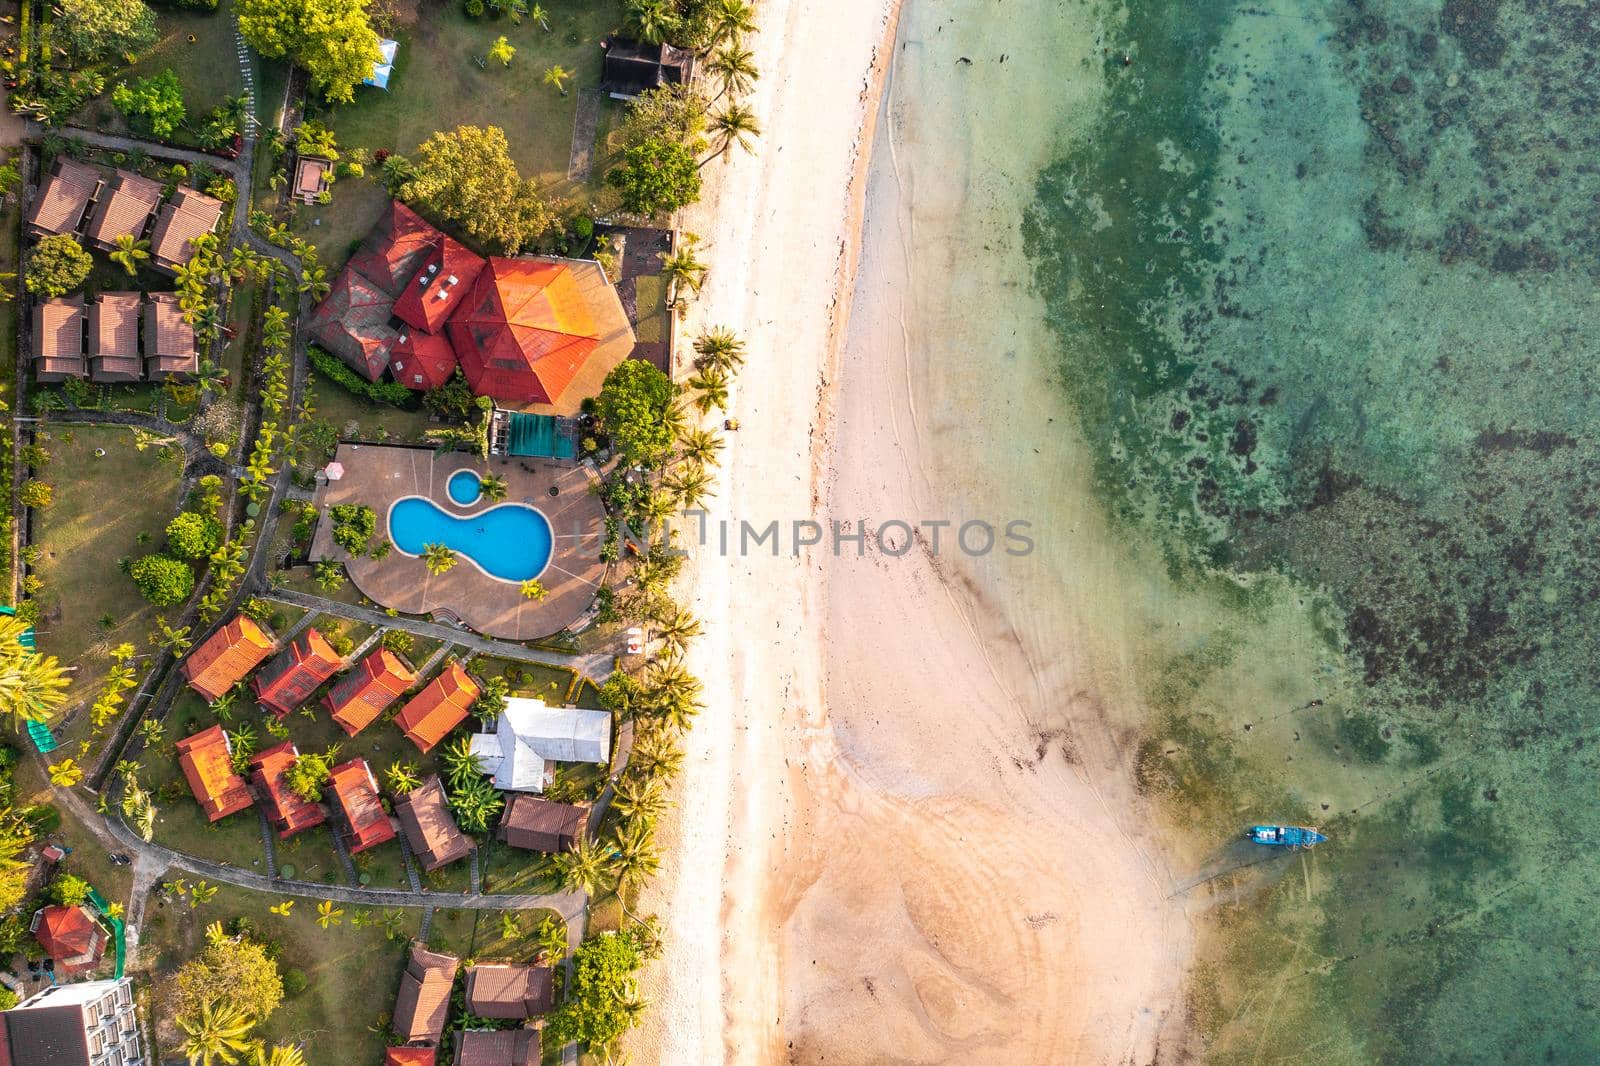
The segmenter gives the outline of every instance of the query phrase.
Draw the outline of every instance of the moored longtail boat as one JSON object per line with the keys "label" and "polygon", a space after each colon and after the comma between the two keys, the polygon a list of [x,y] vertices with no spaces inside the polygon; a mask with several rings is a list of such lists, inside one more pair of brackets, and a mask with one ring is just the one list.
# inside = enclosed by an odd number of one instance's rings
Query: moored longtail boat
{"label": "moored longtail boat", "polygon": [[1251,827],[1247,834],[1248,838],[1254,843],[1272,846],[1283,846],[1292,848],[1311,847],[1328,839],[1314,827],[1308,827],[1273,825],[1259,825]]}

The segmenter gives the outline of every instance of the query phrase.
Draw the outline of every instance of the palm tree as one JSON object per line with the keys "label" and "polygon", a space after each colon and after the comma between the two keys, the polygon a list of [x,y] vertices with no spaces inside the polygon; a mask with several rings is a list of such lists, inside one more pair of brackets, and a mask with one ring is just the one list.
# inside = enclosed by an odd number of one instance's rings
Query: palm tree
{"label": "palm tree", "polygon": [[562,919],[553,915],[547,915],[541,922],[536,931],[536,944],[542,964],[548,967],[556,965],[566,955],[568,934],[565,923]]}
{"label": "palm tree", "polygon": [[280,916],[286,917],[290,916],[291,911],[296,901],[293,899],[287,899],[278,904],[270,905],[268,909],[270,913]]}
{"label": "palm tree", "polygon": [[521,930],[516,916],[513,912],[501,911],[501,926],[500,933],[503,940],[514,940],[520,936]]}
{"label": "palm tree", "polygon": [[21,730],[28,721],[46,722],[64,701],[69,681],[65,670],[54,656],[43,656],[20,642],[32,626],[20,617],[0,616],[0,714],[8,715],[14,728]]}
{"label": "palm tree", "polygon": [[682,767],[683,753],[674,736],[665,730],[658,728],[637,732],[634,746],[630,756],[630,768],[636,766],[643,772],[658,778],[669,779],[676,777]]}
{"label": "palm tree", "polygon": [[564,83],[572,77],[572,73],[558,64],[547,68],[543,75],[543,83],[555,87],[564,98],[568,94]]}
{"label": "palm tree", "polygon": [[327,279],[327,273],[325,268],[319,267],[305,269],[299,284],[299,291],[308,294],[313,303],[318,302],[325,298],[331,290],[331,286]]}
{"label": "palm tree", "polygon": [[743,0],[721,0],[712,10],[710,18],[711,40],[717,43],[736,43],[744,34],[756,32],[757,28],[753,8]]}
{"label": "palm tree", "polygon": [[494,819],[504,807],[504,800],[490,778],[476,775],[453,787],[448,799],[449,805],[463,831],[472,834],[486,833]]}
{"label": "palm tree", "polygon": [[710,158],[722,155],[735,145],[747,151],[753,151],[754,138],[761,136],[761,130],[753,112],[742,103],[734,102],[729,104],[711,118],[709,129],[719,144],[718,149]]}
{"label": "palm tree", "polygon": [[542,600],[548,595],[548,591],[538,580],[530,579],[522,582],[519,588],[519,592],[524,599],[536,600]]}
{"label": "palm tree", "polygon": [[745,360],[745,344],[732,329],[725,327],[715,327],[700,334],[693,344],[698,357],[696,361],[697,368],[714,367],[730,372],[742,366]]}
{"label": "palm tree", "polygon": [[701,466],[714,466],[719,464],[718,453],[723,446],[722,438],[713,431],[702,428],[695,428],[687,432],[680,440],[681,457],[684,461]]}
{"label": "palm tree", "polygon": [[700,709],[701,683],[678,662],[674,660],[655,665],[645,679],[648,695],[646,701],[651,713],[670,729],[676,732],[683,732]]}
{"label": "palm tree", "polygon": [[632,819],[618,827],[613,838],[613,850],[610,862],[610,867],[620,893],[627,893],[653,876],[659,868],[659,855],[656,851],[653,838],[654,826],[648,819]]}
{"label": "palm tree", "polygon": [[386,782],[391,792],[397,795],[405,795],[419,787],[421,783],[415,763],[403,763],[396,761],[391,763],[386,772]]}
{"label": "palm tree", "polygon": [[430,574],[437,576],[446,573],[456,565],[457,559],[456,553],[442,543],[424,544],[423,560]]}
{"label": "palm tree", "polygon": [[654,821],[667,807],[667,796],[661,781],[654,777],[629,775],[622,778],[615,788],[612,806],[626,821],[641,820]]}
{"label": "palm tree", "polygon": [[122,234],[115,239],[115,248],[107,255],[110,260],[123,266],[127,275],[131,277],[136,275],[139,262],[150,258],[150,241],[136,238],[133,234]]}
{"label": "palm tree", "polygon": [[201,879],[192,887],[190,895],[190,903],[191,909],[208,902],[216,896],[220,886],[211,884]]}
{"label": "palm tree", "polygon": [[690,640],[700,635],[702,627],[698,620],[687,610],[673,605],[662,617],[655,619],[656,630],[669,654],[674,656],[682,654]]}
{"label": "palm tree", "polygon": [[57,787],[70,788],[82,781],[84,774],[82,767],[77,764],[73,758],[68,757],[55,764],[51,764],[47,767],[50,783]]}
{"label": "palm tree", "polygon": [[199,363],[196,375],[196,384],[202,394],[220,393],[224,389],[227,379],[227,373],[225,369],[211,359],[202,359]]}
{"label": "palm tree", "polygon": [[713,478],[702,466],[690,465],[675,471],[664,480],[665,487],[674,494],[680,508],[684,510],[696,509],[712,491]]}
{"label": "palm tree", "polygon": [[680,290],[694,296],[700,292],[708,272],[708,266],[698,258],[695,252],[697,242],[687,239],[680,248],[670,253],[658,253],[662,266],[661,276],[667,281],[669,289],[668,305],[675,304]]}
{"label": "palm tree", "polygon": [[318,904],[316,924],[325,930],[332,926],[341,925],[344,913],[343,908],[338,907],[330,900],[325,900]]}
{"label": "palm tree", "polygon": [[229,1065],[240,1062],[240,1055],[250,1049],[248,1038],[255,1021],[238,1006],[214,1000],[202,1005],[197,1016],[177,1017],[176,1024],[187,1037],[179,1049],[192,1065],[211,1066],[214,1062]]}
{"label": "palm tree", "polygon": [[508,492],[508,484],[504,477],[493,475],[485,475],[480,479],[479,486],[483,497],[491,502],[500,502],[506,499]]}
{"label": "palm tree", "polygon": [[537,22],[546,33],[551,32],[548,22],[548,14],[544,8],[539,4],[535,4],[528,10],[528,17]]}
{"label": "palm tree", "polygon": [[605,881],[609,860],[608,854],[585,835],[580,833],[570,851],[558,853],[555,857],[555,863],[563,886],[592,896]]}
{"label": "palm tree", "polygon": [[300,1047],[290,1045],[274,1045],[270,1047],[264,1043],[257,1044],[252,1054],[251,1066],[308,1066]]}
{"label": "palm tree", "polygon": [[644,43],[653,44],[663,44],[678,26],[678,20],[669,0],[636,0],[630,5],[629,18],[633,35]]}
{"label": "palm tree", "polygon": [[481,777],[483,771],[477,757],[471,750],[471,738],[465,735],[456,737],[441,750],[440,758],[446,781],[453,788],[463,787],[468,781]]}
{"label": "palm tree", "polygon": [[693,403],[696,409],[702,416],[708,413],[714,407],[720,410],[726,409],[728,399],[729,376],[727,372],[715,366],[706,366],[688,379],[686,383],[695,393]]}
{"label": "palm tree", "polygon": [[736,42],[730,42],[717,52],[708,65],[708,69],[721,80],[721,90],[718,95],[729,95],[738,96],[748,93],[759,76],[759,72],[754,63],[752,52]]}

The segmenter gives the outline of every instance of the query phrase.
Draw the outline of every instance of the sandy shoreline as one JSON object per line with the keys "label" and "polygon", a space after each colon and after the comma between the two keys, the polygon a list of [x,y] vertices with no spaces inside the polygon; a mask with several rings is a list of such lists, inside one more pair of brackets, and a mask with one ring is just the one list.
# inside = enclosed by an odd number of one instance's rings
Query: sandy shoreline
{"label": "sandy shoreline", "polygon": [[1120,742],[1087,666],[1053,648],[1041,663],[1033,634],[1020,634],[995,580],[1042,581],[1035,573],[994,576],[920,547],[900,558],[825,551],[719,552],[719,522],[778,522],[943,517],[954,504],[992,504],[975,489],[967,498],[940,473],[938,407],[925,395],[939,348],[940,314],[918,303],[941,298],[952,279],[926,258],[925,233],[940,234],[938,172],[926,176],[935,211],[924,221],[914,150],[895,155],[896,110],[871,151],[883,62],[894,56],[895,3],[764,3],[760,89],[754,103],[766,131],[758,155],[714,167],[712,195],[686,226],[706,236],[714,272],[688,328],[723,321],[745,330],[752,354],[732,403],[744,427],[731,442],[709,520],[713,543],[695,551],[690,579],[707,633],[690,658],[707,684],[707,708],[690,737],[678,808],[663,828],[664,872],[643,906],[663,916],[669,948],[643,989],[656,1006],[629,1047],[644,1062],[1146,1062],[1173,1039],[1189,934],[1152,840],[1140,824]]}

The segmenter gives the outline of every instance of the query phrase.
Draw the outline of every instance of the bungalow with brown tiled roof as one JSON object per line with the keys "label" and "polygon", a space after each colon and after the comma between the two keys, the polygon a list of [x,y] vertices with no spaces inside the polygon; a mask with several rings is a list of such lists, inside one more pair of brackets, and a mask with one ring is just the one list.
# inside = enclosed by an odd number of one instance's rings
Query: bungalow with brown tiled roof
{"label": "bungalow with brown tiled roof", "polygon": [[91,380],[101,383],[136,382],[141,379],[143,368],[139,345],[140,294],[136,292],[110,292],[101,294],[88,308],[88,356]]}
{"label": "bungalow with brown tiled roof", "polygon": [[457,662],[451,661],[440,674],[404,707],[396,718],[396,723],[407,737],[425,754],[440,742],[446,735],[466,718],[473,703],[480,694],[480,687]]}
{"label": "bungalow with brown tiled roof", "polygon": [[45,383],[84,377],[88,371],[85,356],[85,324],[84,301],[81,294],[40,301],[34,304],[32,328],[36,380]]}
{"label": "bungalow with brown tiled roof", "polygon": [[338,681],[324,698],[325,705],[330,709],[333,720],[349,735],[353,736],[361,731],[416,681],[416,674],[399,655],[380,645],[366,656],[356,668]]}
{"label": "bungalow with brown tiled roof", "polygon": [[55,962],[58,976],[70,976],[93,969],[102,958],[106,942],[106,932],[84,907],[52,905],[34,912],[30,929],[38,942]]}
{"label": "bungalow with brown tiled roof", "polygon": [[548,854],[570,851],[579,837],[584,833],[588,813],[586,808],[552,801],[524,793],[511,795],[505,807],[497,834],[498,839],[510,846]]}
{"label": "bungalow with brown tiled roof", "polygon": [[348,850],[354,854],[393,839],[396,833],[392,820],[382,807],[375,779],[365,759],[357,758],[332,769],[329,782],[337,810],[343,821]]}
{"label": "bungalow with brown tiled roof", "polygon": [[327,159],[309,156],[297,157],[292,190],[292,198],[307,204],[317,203],[321,193],[330,188],[333,164]]}
{"label": "bungalow with brown tiled roof", "polygon": [[284,779],[287,772],[299,756],[298,750],[291,741],[286,741],[256,755],[251,761],[252,780],[265,802],[264,810],[269,820],[278,831],[280,839],[286,839],[303,830],[322,824],[326,818],[324,810],[316,804],[304,799],[290,789]]}
{"label": "bungalow with brown tiled roof", "polygon": [[58,158],[49,177],[43,184],[31,207],[28,222],[31,231],[38,236],[75,233],[82,224],[84,216],[101,185],[100,174],[92,168],[65,158]]}
{"label": "bungalow with brown tiled roof", "polygon": [[421,1046],[417,1047],[390,1047],[385,1049],[385,1057],[383,1066],[436,1066],[437,1050],[435,1046]]}
{"label": "bungalow with brown tiled roof", "polygon": [[246,784],[232,768],[231,743],[219,724],[209,728],[179,741],[176,746],[180,765],[197,800],[213,822],[251,806],[253,801]]}
{"label": "bungalow with brown tiled roof", "polygon": [[259,704],[269,709],[280,719],[305,703],[317,688],[331,677],[342,666],[342,658],[316,628],[310,628],[297,638],[253,678],[253,687]]}
{"label": "bungalow with brown tiled roof", "polygon": [[151,236],[151,260],[158,269],[170,274],[192,257],[193,251],[191,244],[194,239],[214,231],[224,209],[222,201],[188,188],[179,188],[161,210]]}
{"label": "bungalow with brown tiled roof", "polygon": [[410,849],[426,871],[432,871],[469,856],[473,848],[473,841],[461,831],[446,805],[445,792],[438,775],[434,773],[420,786],[394,802],[394,809]]}
{"label": "bungalow with brown tiled roof", "polygon": [[106,251],[114,250],[118,237],[127,236],[141,239],[162,202],[163,184],[118,168],[102,188],[87,234],[92,245]]}
{"label": "bungalow with brown tiled roof", "polygon": [[175,293],[156,293],[149,296],[144,312],[145,371],[150,380],[158,381],[177,376],[192,376],[198,372],[199,360],[193,326],[186,320]]}
{"label": "bungalow with brown tiled roof", "polygon": [[453,1066],[537,1066],[541,1061],[541,1045],[539,1031],[530,1029],[510,1030],[463,1030],[455,1034],[456,1048]]}
{"label": "bungalow with brown tiled roof", "polygon": [[192,649],[182,663],[181,670],[189,685],[209,702],[215,701],[243,679],[271,653],[275,643],[272,634],[249,617],[241,614],[233,618],[210,637]]}
{"label": "bungalow with brown tiled roof", "polygon": [[466,1007],[471,1014],[485,1019],[512,1020],[532,1018],[550,1011],[554,1007],[553,973],[552,968],[530,965],[480,964],[466,968]]}
{"label": "bungalow with brown tiled roof", "polygon": [[401,979],[391,1023],[391,1030],[407,1044],[429,1043],[436,1044],[440,1041],[446,1023],[450,996],[460,959],[452,955],[430,951],[422,943],[414,943]]}

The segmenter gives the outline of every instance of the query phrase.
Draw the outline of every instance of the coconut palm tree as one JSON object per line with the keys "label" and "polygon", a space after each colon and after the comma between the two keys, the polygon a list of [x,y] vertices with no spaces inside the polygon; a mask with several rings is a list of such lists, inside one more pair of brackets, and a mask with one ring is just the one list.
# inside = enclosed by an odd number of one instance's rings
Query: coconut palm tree
{"label": "coconut palm tree", "polygon": [[463,831],[473,835],[486,833],[495,818],[504,808],[504,800],[489,777],[475,775],[452,787],[448,800],[449,805]]}
{"label": "coconut palm tree", "polygon": [[730,372],[742,366],[745,360],[745,343],[731,328],[720,326],[703,331],[695,340],[694,347],[697,354],[696,368],[715,367]]}
{"label": "coconut palm tree", "polygon": [[567,939],[568,935],[565,922],[561,918],[548,914],[541,922],[536,931],[535,941],[542,965],[549,967],[556,965],[565,956],[568,944]]}
{"label": "coconut palm tree", "polygon": [[669,655],[676,656],[682,654],[690,640],[700,635],[702,627],[698,620],[687,610],[673,605],[655,620],[656,635],[660,637]]}
{"label": "coconut palm tree", "polygon": [[73,758],[68,757],[57,763],[48,765],[47,769],[50,783],[56,787],[69,788],[73,787],[83,780],[84,774],[82,767],[76,763]]}
{"label": "coconut palm tree", "polygon": [[712,9],[710,17],[711,40],[715,43],[736,43],[743,35],[758,31],[752,6],[743,0],[721,0]]}
{"label": "coconut palm tree", "polygon": [[318,904],[316,922],[323,930],[342,924],[344,912],[343,908],[338,907],[330,900],[325,900]]}
{"label": "coconut palm tree", "polygon": [[548,13],[540,4],[533,4],[528,12],[528,17],[539,24],[544,32],[548,33],[551,32],[548,20]]}
{"label": "coconut palm tree", "polygon": [[251,1066],[307,1066],[306,1060],[299,1047],[292,1045],[275,1045],[269,1046],[262,1042],[256,1046],[252,1053]]}
{"label": "coconut palm tree", "polygon": [[558,64],[547,68],[543,75],[543,83],[553,87],[564,97],[568,95],[565,83],[572,77],[572,73]]}
{"label": "coconut palm tree", "polygon": [[176,1018],[176,1024],[186,1037],[180,1048],[190,1063],[205,1066],[221,1063],[230,1066],[240,1061],[240,1056],[250,1050],[249,1036],[255,1021],[239,1007],[222,1001],[203,1003],[196,1015]]}
{"label": "coconut palm tree", "polygon": [[606,850],[593,842],[585,834],[580,834],[570,851],[558,853],[555,857],[555,864],[563,886],[568,889],[580,891],[592,896],[606,882],[609,863],[609,856]]}
{"label": "coconut palm tree", "polygon": [[196,375],[196,384],[202,394],[220,393],[224,390],[227,380],[227,373],[225,369],[214,361],[208,358],[200,360]]}
{"label": "coconut palm tree", "polygon": [[396,761],[390,764],[385,773],[386,782],[391,792],[397,795],[405,795],[419,787],[421,783],[415,763],[403,763]]}
{"label": "coconut palm tree", "polygon": [[722,81],[718,98],[724,95],[740,96],[748,93],[759,76],[759,71],[755,65],[752,52],[736,42],[727,43],[717,52],[708,65],[709,71]]}
{"label": "coconut palm tree", "polygon": [[761,135],[761,130],[753,111],[740,102],[731,102],[711,118],[709,128],[719,147],[710,158],[722,155],[735,145],[747,151],[753,151],[754,139]]}
{"label": "coconut palm tree", "polygon": [[470,736],[459,735],[441,749],[440,758],[446,781],[453,788],[463,787],[467,781],[482,777],[483,771],[477,757],[472,751]]}
{"label": "coconut palm tree", "polygon": [[695,392],[693,403],[697,411],[703,416],[714,407],[721,411],[726,408],[728,401],[729,374],[717,366],[705,366],[685,382]]}
{"label": "coconut palm tree", "polygon": [[697,241],[687,239],[676,251],[657,253],[663,265],[661,274],[668,284],[669,290],[668,305],[675,304],[679,294],[698,295],[706,279],[708,267],[696,254]]}
{"label": "coconut palm tree", "polygon": [[457,559],[456,553],[442,543],[424,544],[423,560],[430,574],[437,576],[446,573],[456,565]]}
{"label": "coconut palm tree", "polygon": [[627,893],[651,878],[659,868],[659,857],[653,837],[654,825],[647,819],[632,819],[618,826],[613,837],[610,870],[616,882],[619,893]]}
{"label": "coconut palm tree", "polygon": [[108,254],[108,258],[122,266],[129,277],[136,276],[139,263],[150,258],[150,241],[136,238],[133,234],[122,234],[115,239],[115,248]]}
{"label": "coconut palm tree", "polygon": [[697,508],[707,496],[712,495],[713,478],[702,466],[689,465],[676,470],[665,478],[663,484],[674,495],[680,508],[684,510],[691,510]]}
{"label": "coconut palm tree", "polygon": [[64,701],[69,681],[65,670],[54,656],[44,656],[21,644],[22,637],[31,627],[25,620],[11,616],[0,617],[0,713],[9,717],[14,728],[21,730],[28,721],[46,722]]}
{"label": "coconut palm tree", "polygon": [[507,911],[501,911],[501,939],[509,941],[515,939],[520,936],[521,932],[520,926],[515,913]]}
{"label": "coconut palm tree", "polygon": [[668,38],[678,27],[678,20],[669,0],[632,0],[629,6],[627,26],[640,41],[650,44],[660,44],[666,42]]}
{"label": "coconut palm tree", "polygon": [[309,295],[313,303],[318,302],[325,298],[331,289],[325,268],[319,266],[303,270],[299,285],[299,292]]}
{"label": "coconut palm tree", "polygon": [[716,432],[702,428],[695,428],[686,432],[680,440],[681,460],[700,466],[716,466],[719,462],[718,453],[723,446],[722,439]]}
{"label": "coconut palm tree", "polygon": [[500,502],[506,499],[508,492],[508,483],[504,477],[490,474],[480,478],[479,487],[484,498],[491,502]]}
{"label": "coconut palm tree", "polygon": [[614,791],[614,797],[611,805],[626,821],[643,820],[653,821],[663,813],[668,805],[665,789],[660,780],[653,777],[626,775],[619,781]]}
{"label": "coconut palm tree", "polygon": [[675,737],[667,731],[656,727],[637,730],[634,746],[630,755],[630,768],[636,767],[642,772],[658,778],[669,779],[674,778],[682,768],[683,753]]}

